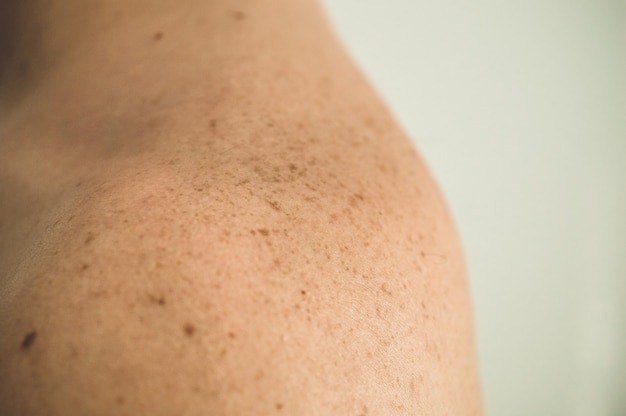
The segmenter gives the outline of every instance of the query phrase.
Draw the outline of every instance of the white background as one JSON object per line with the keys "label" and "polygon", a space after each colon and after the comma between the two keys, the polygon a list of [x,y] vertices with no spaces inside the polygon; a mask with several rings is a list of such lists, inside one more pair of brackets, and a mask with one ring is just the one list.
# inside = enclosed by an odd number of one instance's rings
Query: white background
{"label": "white background", "polygon": [[487,410],[491,416],[626,415],[626,0],[325,0],[325,4],[340,37],[415,142],[441,184],[456,219],[466,250],[475,307],[478,343]]}

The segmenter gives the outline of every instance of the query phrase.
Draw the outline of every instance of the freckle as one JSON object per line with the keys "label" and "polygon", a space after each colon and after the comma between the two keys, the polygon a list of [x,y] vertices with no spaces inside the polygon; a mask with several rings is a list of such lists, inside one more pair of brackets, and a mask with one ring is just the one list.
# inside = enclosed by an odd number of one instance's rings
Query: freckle
{"label": "freckle", "polygon": [[297,166],[295,164],[291,163],[290,165],[289,163],[289,169],[291,172],[295,172],[297,170]]}
{"label": "freckle", "polygon": [[116,403],[119,405],[123,405],[125,402],[125,398],[121,395],[116,398]]}
{"label": "freckle", "polygon": [[89,232],[86,237],[84,241],[84,244],[87,245],[92,242],[95,238],[93,234],[94,233]]}
{"label": "freckle", "polygon": [[194,335],[196,329],[195,328],[192,324],[188,323],[183,326],[183,329],[186,335],[190,337]]}
{"label": "freckle", "polygon": [[245,19],[246,15],[241,11],[235,11],[233,14],[233,18],[240,21],[244,19]]}
{"label": "freckle", "polygon": [[305,290],[302,290],[300,291],[301,295],[305,296],[307,293]]}
{"label": "freckle", "polygon": [[266,200],[273,210],[280,211],[280,204],[276,201],[270,200]]}
{"label": "freckle", "polygon": [[258,231],[261,235],[265,236],[269,236],[269,230],[267,229],[258,229]]}
{"label": "freckle", "polygon": [[280,259],[276,258],[273,261],[273,265],[277,268],[281,266],[281,264]]}
{"label": "freckle", "polygon": [[297,125],[298,129],[302,129],[304,128],[304,124],[302,123],[297,123]]}
{"label": "freckle", "polygon": [[276,403],[276,409],[280,411],[281,410],[283,409],[283,404],[281,403]]}
{"label": "freckle", "polygon": [[157,304],[161,306],[164,306],[166,303],[166,299],[162,296],[156,297],[158,296],[149,295],[149,298],[152,303]]}
{"label": "freckle", "polygon": [[164,32],[158,31],[154,33],[153,38],[156,41],[160,41],[163,37],[163,33]]}
{"label": "freckle", "polygon": [[22,350],[27,350],[32,346],[35,341],[37,336],[37,332],[36,331],[32,331],[26,335],[22,342],[21,347]]}
{"label": "freckle", "polygon": [[84,264],[81,266],[81,270],[83,270],[83,271],[89,268],[89,264]]}
{"label": "freckle", "polygon": [[233,339],[237,338],[236,337],[236,334],[234,332],[230,332],[226,335],[228,335],[228,338]]}
{"label": "freckle", "polygon": [[256,234],[256,231],[254,230],[250,230],[251,234],[254,235]]}
{"label": "freckle", "polygon": [[426,307],[425,303],[422,299],[421,304],[422,309],[424,309],[425,311]]}
{"label": "freckle", "polygon": [[210,122],[210,126],[213,130],[214,129],[217,127],[217,120],[213,119],[211,119]]}

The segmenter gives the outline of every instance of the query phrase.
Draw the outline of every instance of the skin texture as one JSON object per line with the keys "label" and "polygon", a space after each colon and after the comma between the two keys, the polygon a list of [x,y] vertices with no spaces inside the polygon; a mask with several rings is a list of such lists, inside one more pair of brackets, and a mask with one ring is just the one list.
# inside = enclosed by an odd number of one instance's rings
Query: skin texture
{"label": "skin texture", "polygon": [[96,1],[32,1],[2,5],[17,23],[2,33],[0,97],[0,415],[17,415],[477,415],[482,413],[472,330],[471,308],[459,240],[438,189],[417,152],[334,38],[317,3],[306,0],[280,0],[188,2]]}

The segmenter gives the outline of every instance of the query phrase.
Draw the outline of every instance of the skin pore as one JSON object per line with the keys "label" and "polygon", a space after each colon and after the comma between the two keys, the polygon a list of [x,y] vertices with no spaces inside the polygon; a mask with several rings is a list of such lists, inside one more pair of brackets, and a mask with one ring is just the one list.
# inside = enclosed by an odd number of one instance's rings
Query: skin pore
{"label": "skin pore", "polygon": [[312,0],[214,0],[210,1],[32,0],[3,2],[0,8],[0,289],[0,415],[250,415],[481,415],[470,304],[460,244],[439,190],[411,144],[333,36],[318,4]]}

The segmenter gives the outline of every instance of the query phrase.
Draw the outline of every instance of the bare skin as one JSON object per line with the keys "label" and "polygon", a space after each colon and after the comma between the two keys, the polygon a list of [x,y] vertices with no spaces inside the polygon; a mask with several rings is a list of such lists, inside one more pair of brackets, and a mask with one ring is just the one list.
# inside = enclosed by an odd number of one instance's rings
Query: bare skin
{"label": "bare skin", "polygon": [[1,5],[16,23],[2,33],[0,95],[0,415],[477,415],[482,413],[473,339],[470,301],[458,238],[437,187],[414,148],[335,40],[317,4],[311,0],[204,1],[46,1],[32,0]]}

